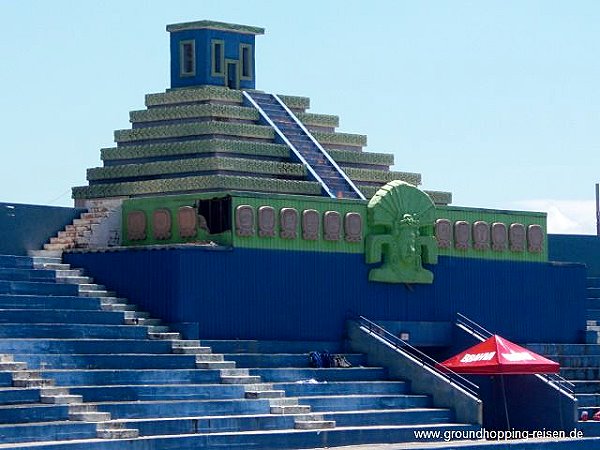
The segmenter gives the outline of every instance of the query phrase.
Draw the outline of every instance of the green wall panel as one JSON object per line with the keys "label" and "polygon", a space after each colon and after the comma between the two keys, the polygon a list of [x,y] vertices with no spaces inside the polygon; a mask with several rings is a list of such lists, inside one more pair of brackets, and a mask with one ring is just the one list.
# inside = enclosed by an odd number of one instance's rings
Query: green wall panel
{"label": "green wall panel", "polygon": [[[362,201],[342,200],[281,195],[277,196],[266,195],[262,196],[240,196],[233,197],[232,208],[232,216],[235,221],[235,207],[242,205],[248,205],[254,208],[255,226],[256,232],[251,236],[238,236],[234,230],[233,235],[233,243],[234,247],[305,251],[353,253],[364,253],[364,239],[366,228],[366,202]],[[279,211],[283,208],[295,208],[298,212],[297,239],[282,239],[279,234]],[[360,214],[363,220],[363,239],[359,242],[346,242],[344,238],[343,221],[345,214],[350,212],[355,212]],[[257,224],[258,210],[260,206],[270,206],[275,209],[276,215],[275,237],[259,237]],[[323,238],[323,214],[327,211],[336,211],[340,213],[342,220],[342,231],[340,241],[328,241]],[[318,210],[320,218],[319,235],[316,241],[302,239],[302,230],[301,225],[302,211],[308,209]]]}
{"label": "green wall panel", "polygon": [[[222,245],[231,245],[231,233],[224,233],[216,235],[208,235],[202,230],[198,230],[196,236],[188,238],[181,238],[179,234],[179,228],[177,218],[178,209],[183,206],[194,206],[196,200],[207,198],[212,198],[225,195],[226,194],[204,193],[190,195],[153,197],[134,199],[130,199],[123,202],[122,211],[122,246],[129,246],[165,245],[199,243],[205,243],[208,241],[212,241]],[[158,240],[153,237],[152,216],[155,210],[164,208],[170,210],[172,223],[171,238]],[[147,225],[146,239],[133,241],[128,238],[127,227],[127,220],[128,214],[133,211],[143,211],[146,217]]]}
{"label": "green wall panel", "polygon": [[544,233],[544,243],[542,252],[538,253],[530,252],[526,250],[523,252],[513,252],[508,249],[503,251],[485,250],[478,250],[473,248],[472,245],[466,250],[458,250],[453,245],[447,249],[440,248],[438,254],[448,256],[500,260],[531,261],[536,261],[540,262],[548,260],[547,238],[546,213],[471,208],[454,206],[441,206],[436,209],[437,219],[449,219],[453,224],[457,221],[467,221],[472,226],[475,221],[485,221],[490,225],[495,222],[505,223],[507,228],[513,223],[521,223],[526,227],[533,224],[540,224]]}

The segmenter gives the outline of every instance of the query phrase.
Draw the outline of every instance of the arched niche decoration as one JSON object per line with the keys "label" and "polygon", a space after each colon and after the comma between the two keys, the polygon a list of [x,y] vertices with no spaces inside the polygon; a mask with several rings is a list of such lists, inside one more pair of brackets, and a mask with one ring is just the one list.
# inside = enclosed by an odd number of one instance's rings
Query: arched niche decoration
{"label": "arched niche decoration", "polygon": [[345,240],[348,242],[359,242],[362,240],[363,228],[363,222],[362,217],[359,213],[355,212],[348,212],[344,217],[344,224]]}
{"label": "arched niche decoration", "polygon": [[246,237],[253,236],[255,232],[254,223],[254,209],[249,205],[240,205],[236,207],[235,214],[236,234],[241,237]]}
{"label": "arched niche decoration", "polygon": [[505,251],[507,248],[508,239],[507,234],[507,228],[505,223],[499,222],[493,222],[491,229],[492,249],[495,251]]}
{"label": "arched niche decoration", "polygon": [[127,222],[127,238],[132,241],[146,240],[147,236],[147,224],[146,215],[144,211],[138,210],[127,212],[126,224]]}
{"label": "arched niche decoration", "polygon": [[196,237],[197,233],[198,219],[196,209],[190,206],[183,206],[178,208],[177,215],[177,220],[179,232],[179,236],[182,238],[191,238]]}
{"label": "arched niche decoration", "polygon": [[439,249],[440,248],[447,249],[451,247],[452,243],[452,222],[448,219],[437,219],[435,223],[435,234]]}
{"label": "arched niche decoration", "polygon": [[341,228],[341,217],[338,211],[326,211],[324,215],[323,225],[324,231],[324,239],[328,241],[336,241],[340,240]]}
{"label": "arched niche decoration", "polygon": [[258,233],[260,237],[275,237],[275,224],[276,220],[275,215],[275,209],[270,206],[261,206],[258,210]]}
{"label": "arched niche decoration", "polygon": [[320,217],[319,212],[313,209],[303,210],[302,217],[302,238],[305,240],[310,240],[314,241],[318,239],[319,235]]}
{"label": "arched niche decoration", "polygon": [[171,238],[171,233],[172,225],[171,214],[170,210],[164,208],[154,209],[152,223],[153,236],[155,240],[167,240]]}
{"label": "arched niche decoration", "polygon": [[298,215],[298,211],[294,208],[282,208],[280,211],[280,237],[284,239],[297,239]]}

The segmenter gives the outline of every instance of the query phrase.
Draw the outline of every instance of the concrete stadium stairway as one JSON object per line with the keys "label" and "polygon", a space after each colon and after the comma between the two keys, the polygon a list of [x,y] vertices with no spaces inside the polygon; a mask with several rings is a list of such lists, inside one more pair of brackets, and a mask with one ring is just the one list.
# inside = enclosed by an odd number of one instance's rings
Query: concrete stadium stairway
{"label": "concrete stadium stairway", "polygon": [[[183,340],[179,335],[86,276],[55,258],[0,256],[0,448],[74,448],[83,444],[96,448],[158,449],[163,448],[303,448],[370,443],[415,441],[414,430],[470,430],[473,426],[455,423],[451,411],[431,407],[431,400],[428,396],[410,395],[408,383],[388,380],[383,368],[363,367],[363,355],[345,355],[354,367],[313,369],[308,367],[308,350],[322,350],[324,343]],[[338,344],[326,343],[329,351],[342,351]]]}
{"label": "concrete stadium stairway", "polygon": [[589,421],[579,421],[578,427],[583,430],[585,437],[600,436],[600,421],[591,420],[594,413],[600,411],[600,278],[594,277],[587,277],[587,320],[584,344],[529,344],[528,348],[558,362],[561,366],[560,374],[574,385],[574,394],[578,401],[579,418],[582,412],[588,411]]}

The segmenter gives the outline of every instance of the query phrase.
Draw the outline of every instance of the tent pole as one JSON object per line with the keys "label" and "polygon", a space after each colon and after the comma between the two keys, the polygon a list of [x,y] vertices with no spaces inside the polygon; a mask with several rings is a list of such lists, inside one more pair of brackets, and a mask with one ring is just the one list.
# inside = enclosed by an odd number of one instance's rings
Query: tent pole
{"label": "tent pole", "polygon": [[504,375],[502,374],[501,373],[500,378],[501,384],[503,397],[505,414],[506,418],[507,427],[507,431],[511,430],[510,429],[510,423],[508,409],[507,402],[505,385],[504,380]]}

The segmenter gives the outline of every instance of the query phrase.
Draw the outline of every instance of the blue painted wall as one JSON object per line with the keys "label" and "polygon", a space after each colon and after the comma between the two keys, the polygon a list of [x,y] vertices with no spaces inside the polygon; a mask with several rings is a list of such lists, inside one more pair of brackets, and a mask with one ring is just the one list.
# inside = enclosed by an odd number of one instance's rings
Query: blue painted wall
{"label": "blue painted wall", "polygon": [[600,237],[591,235],[548,235],[548,241],[549,259],[555,261],[582,262],[588,267],[588,276],[600,277]]}
{"label": "blue painted wall", "polygon": [[[255,89],[255,62],[254,53],[255,36],[251,34],[241,34],[223,31],[206,29],[187,30],[170,33],[171,69],[171,87],[175,88],[205,85],[211,85],[226,86],[226,66],[224,77],[211,77],[211,43],[213,39],[223,40],[225,44],[225,58],[237,60],[239,66],[241,57],[239,50],[239,44],[250,44],[253,50],[251,55],[252,75],[251,80],[239,80],[239,89]],[[180,41],[194,40],[196,53],[196,76],[180,76]]]}
{"label": "blue painted wall", "polygon": [[85,209],[7,203],[0,203],[0,254],[27,255],[27,250],[39,250],[50,238],[54,236],[75,218],[79,216]]}
{"label": "blue painted wall", "polygon": [[368,267],[363,261],[363,255],[242,249],[215,251],[193,248],[148,251],[140,250],[65,255],[65,260],[77,267],[84,267],[99,282],[105,284],[167,322],[174,323],[190,338],[336,340],[344,336],[344,320],[351,314],[361,314],[375,320],[422,321],[453,321],[457,310],[516,342],[577,342],[585,325],[585,266],[577,264],[525,263],[441,257],[438,265],[432,266],[435,276],[435,284],[407,286],[368,282]]}

